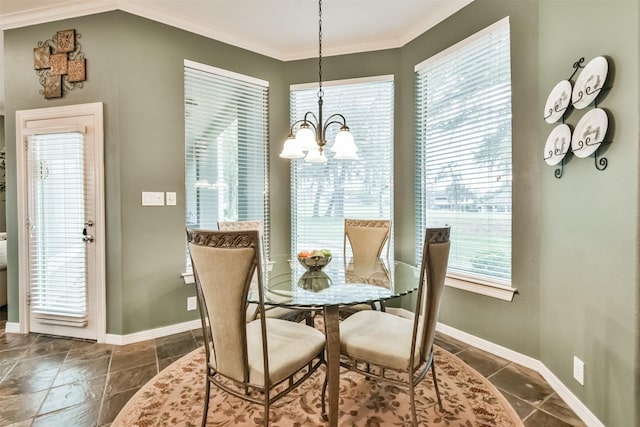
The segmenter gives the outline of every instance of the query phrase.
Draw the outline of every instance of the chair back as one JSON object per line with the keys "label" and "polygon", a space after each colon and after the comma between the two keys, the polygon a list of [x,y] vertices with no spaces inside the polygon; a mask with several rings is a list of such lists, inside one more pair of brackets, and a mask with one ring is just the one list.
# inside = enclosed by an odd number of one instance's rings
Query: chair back
{"label": "chair back", "polygon": [[[246,308],[249,289],[253,276],[257,273],[260,303],[260,307],[264,308],[262,290],[262,270],[257,268],[260,264],[260,238],[258,230],[234,231],[215,231],[187,229],[187,238],[194,274],[203,327],[207,360],[221,374],[237,381],[248,381],[249,374],[248,367],[246,321]],[[211,347],[205,343],[211,343]]]}
{"label": "chair back", "polygon": [[[417,345],[419,347],[420,361],[419,365],[427,361],[431,354],[435,336],[435,332],[447,269],[450,246],[450,226],[440,228],[427,228],[423,245],[422,260],[420,270],[419,284],[415,312],[417,314],[414,318],[413,339],[411,353],[412,359]],[[411,366],[416,366],[413,360]]]}
{"label": "chair back", "polygon": [[253,230],[257,230],[260,232],[260,236],[263,236],[264,232],[263,224],[261,220],[250,220],[248,221],[218,221],[218,229],[221,231],[236,231]]}
{"label": "chair back", "polygon": [[[391,224],[391,220],[375,220],[353,219],[345,218],[344,229],[343,256],[346,261],[346,244],[348,239],[351,246],[352,253],[354,258],[366,258],[377,259],[381,255],[383,247],[388,241],[390,236]],[[389,255],[389,246],[387,243],[387,258]]]}

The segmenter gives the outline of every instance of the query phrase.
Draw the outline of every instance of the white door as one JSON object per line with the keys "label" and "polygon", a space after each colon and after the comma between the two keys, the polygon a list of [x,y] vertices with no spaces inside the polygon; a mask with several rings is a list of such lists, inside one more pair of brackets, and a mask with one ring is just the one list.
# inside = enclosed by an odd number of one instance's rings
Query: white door
{"label": "white door", "polygon": [[19,214],[23,223],[23,237],[20,241],[20,259],[25,263],[20,285],[26,292],[26,302],[28,309],[28,331],[42,333],[97,340],[104,337],[104,224],[102,154],[102,107],[99,103],[100,120],[96,120],[96,111],[85,112],[77,106],[35,110],[19,112],[21,172],[23,188],[19,193],[23,210]]}

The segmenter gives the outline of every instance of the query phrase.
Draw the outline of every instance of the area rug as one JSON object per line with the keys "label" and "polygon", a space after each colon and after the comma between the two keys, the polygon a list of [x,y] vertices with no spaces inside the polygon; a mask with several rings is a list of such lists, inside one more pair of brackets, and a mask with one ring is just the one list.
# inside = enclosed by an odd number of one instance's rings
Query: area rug
{"label": "area rug", "polygon": [[[438,382],[443,402],[444,411],[439,411],[430,372],[416,390],[416,407],[420,425],[438,426],[493,427],[524,426],[514,410],[497,389],[480,374],[455,356],[441,348],[435,347]],[[162,371],[141,388],[123,408],[114,421],[112,427],[184,426],[189,427],[200,426],[203,406],[205,354],[202,346],[178,360]],[[411,426],[409,400],[406,391],[390,384],[366,379],[362,376],[342,369],[340,377],[339,426]],[[274,404],[270,411],[270,425],[276,427],[307,426],[322,426],[328,424],[321,419],[320,401],[324,371],[322,367],[297,389]],[[208,426],[255,426],[263,424],[263,409],[261,405],[249,403],[223,392],[212,385],[211,401],[209,407]]]}

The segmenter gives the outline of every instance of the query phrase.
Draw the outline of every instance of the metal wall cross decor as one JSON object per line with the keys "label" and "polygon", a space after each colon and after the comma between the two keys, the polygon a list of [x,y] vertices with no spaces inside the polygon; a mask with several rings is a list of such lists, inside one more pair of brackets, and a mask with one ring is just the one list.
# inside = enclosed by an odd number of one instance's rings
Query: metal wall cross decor
{"label": "metal wall cross decor", "polygon": [[34,48],[34,68],[41,84],[43,89],[38,92],[46,98],[60,98],[67,92],[76,88],[82,88],[86,77],[86,61],[79,42],[80,34],[73,29],[59,31],[50,39],[38,42],[38,47]]}

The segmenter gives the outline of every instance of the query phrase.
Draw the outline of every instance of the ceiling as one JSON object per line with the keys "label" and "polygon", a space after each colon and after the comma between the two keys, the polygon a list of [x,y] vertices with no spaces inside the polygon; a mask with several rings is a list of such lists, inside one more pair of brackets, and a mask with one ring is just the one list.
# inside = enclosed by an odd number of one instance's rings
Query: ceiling
{"label": "ceiling", "polygon": [[[118,9],[196,33],[281,60],[292,60],[318,56],[318,4],[316,0],[0,0],[0,29],[9,29],[67,18]],[[324,0],[322,6],[323,55],[333,55],[400,47],[474,0]],[[3,55],[0,55],[0,115],[4,110],[4,74]],[[0,32],[0,49],[3,38]]]}

